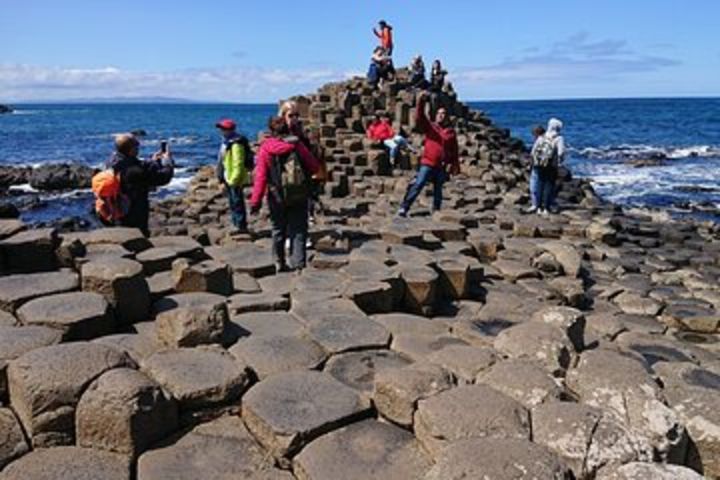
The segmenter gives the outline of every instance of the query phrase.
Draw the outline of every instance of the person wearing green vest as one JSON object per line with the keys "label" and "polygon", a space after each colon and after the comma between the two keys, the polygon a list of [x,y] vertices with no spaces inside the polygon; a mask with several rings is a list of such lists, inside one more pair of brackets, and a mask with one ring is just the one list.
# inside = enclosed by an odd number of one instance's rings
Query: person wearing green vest
{"label": "person wearing green vest", "polygon": [[236,123],[230,119],[223,119],[216,123],[216,127],[221,133],[223,140],[219,150],[216,170],[218,180],[222,185],[228,197],[232,223],[237,230],[242,233],[247,232],[247,216],[243,188],[249,181],[254,162],[253,155],[247,139],[236,131]]}

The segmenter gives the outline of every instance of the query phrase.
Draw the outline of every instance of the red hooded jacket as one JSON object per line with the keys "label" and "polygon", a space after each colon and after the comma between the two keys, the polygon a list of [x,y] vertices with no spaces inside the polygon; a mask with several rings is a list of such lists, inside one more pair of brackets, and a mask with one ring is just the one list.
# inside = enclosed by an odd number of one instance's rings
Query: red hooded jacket
{"label": "red hooded jacket", "polygon": [[306,169],[312,174],[316,174],[320,168],[320,162],[307,148],[301,141],[291,143],[275,137],[268,137],[262,143],[256,156],[256,166],[254,172],[254,181],[250,204],[254,208],[259,208],[262,203],[262,199],[267,190],[268,180],[271,164],[273,157],[277,155],[285,155],[296,149]]}
{"label": "red hooded jacket", "polygon": [[367,133],[367,137],[374,141],[382,141],[390,139],[394,137],[395,133],[391,125],[388,123],[380,121],[374,121],[368,126]]}
{"label": "red hooded jacket", "polygon": [[451,171],[459,169],[458,146],[456,133],[452,127],[443,127],[436,123],[430,121],[425,114],[425,99],[420,99],[417,104],[416,109],[416,122],[417,126],[425,135],[423,155],[420,164],[429,166],[433,168],[441,167],[446,168],[449,166]]}

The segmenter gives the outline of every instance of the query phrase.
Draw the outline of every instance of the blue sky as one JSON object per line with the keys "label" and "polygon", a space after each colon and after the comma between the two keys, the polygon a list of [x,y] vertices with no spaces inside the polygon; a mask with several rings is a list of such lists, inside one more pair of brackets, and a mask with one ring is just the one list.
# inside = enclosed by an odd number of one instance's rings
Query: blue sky
{"label": "blue sky", "polygon": [[0,0],[0,101],[34,100],[116,96],[171,96],[213,101],[274,102],[277,98],[313,90],[322,83],[365,73],[375,39],[370,30],[381,17],[394,25],[396,66],[405,65],[415,53],[422,53],[428,65],[433,58],[442,59],[460,96],[465,100],[651,96],[720,96],[720,43],[716,32],[720,9],[719,0],[604,0],[592,2],[583,0],[445,0],[363,0],[359,2],[336,0],[216,1],[123,0]]}

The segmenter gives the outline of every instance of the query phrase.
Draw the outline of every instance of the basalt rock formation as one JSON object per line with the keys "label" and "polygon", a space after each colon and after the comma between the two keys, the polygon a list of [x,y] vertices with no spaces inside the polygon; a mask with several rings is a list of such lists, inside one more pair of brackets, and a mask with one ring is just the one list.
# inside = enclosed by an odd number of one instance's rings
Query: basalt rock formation
{"label": "basalt rock formation", "polygon": [[89,478],[414,479],[490,478],[495,479],[683,479],[720,478],[720,242],[717,225],[655,218],[601,202],[588,183],[563,172],[559,215],[526,215],[528,155],[522,143],[458,101],[450,86],[432,102],[449,108],[460,135],[462,173],[447,184],[442,211],[430,213],[428,195],[421,196],[408,218],[394,217],[418,158],[411,153],[393,170],[382,147],[365,140],[364,124],[376,111],[389,111],[419,151],[422,139],[413,127],[416,94],[408,88],[400,78],[374,91],[361,79],[327,85],[311,96],[297,97],[304,122],[328,163],[329,177],[311,232],[310,266],[301,273],[275,273],[269,250],[269,224],[264,212],[250,223],[250,234],[239,234],[229,227],[228,204],[210,168],[200,170],[185,195],[155,204],[150,239],[126,227],[60,234],[53,229],[29,230],[18,220],[0,220],[0,433],[0,478]]}

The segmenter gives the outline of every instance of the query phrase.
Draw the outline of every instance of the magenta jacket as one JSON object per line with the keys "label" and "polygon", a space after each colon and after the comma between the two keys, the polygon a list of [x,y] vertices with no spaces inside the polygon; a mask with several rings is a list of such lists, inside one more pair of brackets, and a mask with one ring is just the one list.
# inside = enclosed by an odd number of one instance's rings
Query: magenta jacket
{"label": "magenta jacket", "polygon": [[268,137],[261,144],[258,152],[256,156],[256,166],[254,172],[254,179],[250,205],[254,208],[261,206],[263,197],[266,193],[272,158],[277,155],[284,155],[289,153],[296,149],[306,169],[311,175],[317,173],[320,168],[320,162],[305,146],[301,141],[290,143],[275,137]]}

